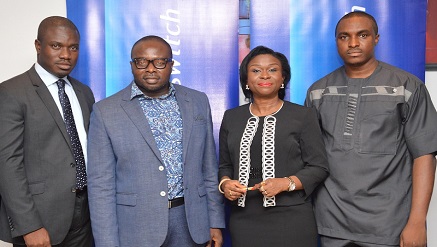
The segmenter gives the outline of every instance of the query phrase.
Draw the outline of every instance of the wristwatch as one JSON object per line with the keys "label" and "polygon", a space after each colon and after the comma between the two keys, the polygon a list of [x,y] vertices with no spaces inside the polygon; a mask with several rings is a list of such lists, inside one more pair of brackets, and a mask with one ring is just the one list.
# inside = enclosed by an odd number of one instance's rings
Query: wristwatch
{"label": "wristwatch", "polygon": [[290,175],[289,177],[286,177],[290,182],[289,181],[288,192],[294,191],[296,187],[296,185],[294,181],[291,177]]}

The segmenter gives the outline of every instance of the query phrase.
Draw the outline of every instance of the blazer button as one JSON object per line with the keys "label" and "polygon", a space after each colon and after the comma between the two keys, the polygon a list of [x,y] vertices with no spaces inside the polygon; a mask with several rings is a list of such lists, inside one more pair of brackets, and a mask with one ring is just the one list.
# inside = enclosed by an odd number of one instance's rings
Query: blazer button
{"label": "blazer button", "polygon": [[72,167],[75,167],[75,163],[70,163],[71,168]]}
{"label": "blazer button", "polygon": [[159,166],[159,171],[163,171],[164,170],[164,166]]}
{"label": "blazer button", "polygon": [[166,192],[162,191],[161,190],[160,194],[162,197],[166,196]]}

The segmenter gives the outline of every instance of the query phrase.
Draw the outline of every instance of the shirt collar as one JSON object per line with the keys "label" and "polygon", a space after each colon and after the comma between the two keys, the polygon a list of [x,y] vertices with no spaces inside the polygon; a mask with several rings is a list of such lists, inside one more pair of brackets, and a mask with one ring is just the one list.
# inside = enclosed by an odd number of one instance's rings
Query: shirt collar
{"label": "shirt collar", "polygon": [[131,92],[131,96],[130,98],[131,100],[135,98],[136,97],[143,97],[146,99],[165,99],[171,96],[174,96],[176,91],[174,86],[173,83],[169,83],[169,91],[168,93],[155,98],[145,95],[139,88],[135,82],[132,83]]}
{"label": "shirt collar", "polygon": [[68,81],[67,76],[63,77],[64,78],[59,78],[50,73],[37,63],[35,63],[35,69],[37,73],[46,86],[48,87],[53,84],[54,84],[60,79],[64,79],[65,83],[71,86],[70,82]]}

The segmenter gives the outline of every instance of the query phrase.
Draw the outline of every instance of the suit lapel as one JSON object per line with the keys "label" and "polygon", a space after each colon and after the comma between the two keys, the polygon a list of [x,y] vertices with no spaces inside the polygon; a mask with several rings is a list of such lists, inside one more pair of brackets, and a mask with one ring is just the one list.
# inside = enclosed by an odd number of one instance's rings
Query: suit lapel
{"label": "suit lapel", "polygon": [[165,164],[162,160],[160,152],[156,144],[155,139],[152,133],[147,119],[144,114],[139,102],[138,98],[130,99],[131,89],[131,83],[128,87],[124,89],[121,106],[131,120],[137,128],[148,145],[152,151],[162,164]]}
{"label": "suit lapel", "polygon": [[177,85],[175,85],[176,93],[176,97],[180,110],[183,122],[183,142],[182,140],[183,148],[183,162],[185,162],[185,158],[188,150],[188,145],[190,138],[192,130],[194,116],[193,118],[193,106],[191,103],[191,99],[185,90]]}
{"label": "suit lapel", "polygon": [[69,80],[72,85],[79,102],[81,109],[83,117],[83,121],[86,132],[88,132],[89,123],[90,119],[90,112],[87,101],[85,97],[85,96],[80,88],[77,84],[77,83],[73,78],[69,77],[68,78]]}
{"label": "suit lapel", "polygon": [[37,73],[33,66],[29,71],[29,76],[32,82],[35,87],[36,92],[50,113],[58,127],[64,138],[68,144],[72,151],[72,147],[71,145],[69,136],[66,130],[65,124],[57,106],[53,98],[48,89]]}

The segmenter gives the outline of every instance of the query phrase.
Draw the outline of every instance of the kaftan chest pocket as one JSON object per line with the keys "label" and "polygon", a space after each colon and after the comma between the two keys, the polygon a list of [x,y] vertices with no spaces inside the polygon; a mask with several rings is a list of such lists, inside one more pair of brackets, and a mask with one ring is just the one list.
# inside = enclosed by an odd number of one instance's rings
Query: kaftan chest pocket
{"label": "kaftan chest pocket", "polygon": [[342,121],[345,115],[345,110],[344,112],[345,107],[344,96],[336,96],[329,95],[325,96],[321,99],[321,102],[318,110],[320,114],[322,131],[328,136],[339,136],[341,132]]}
{"label": "kaftan chest pocket", "polygon": [[394,98],[390,100],[385,99],[384,101],[378,100],[369,100],[361,103],[361,111],[362,115],[360,116],[359,129],[358,150],[360,153],[371,154],[394,155],[396,152],[399,142],[399,136],[401,135],[402,123],[401,110],[402,104]]}

